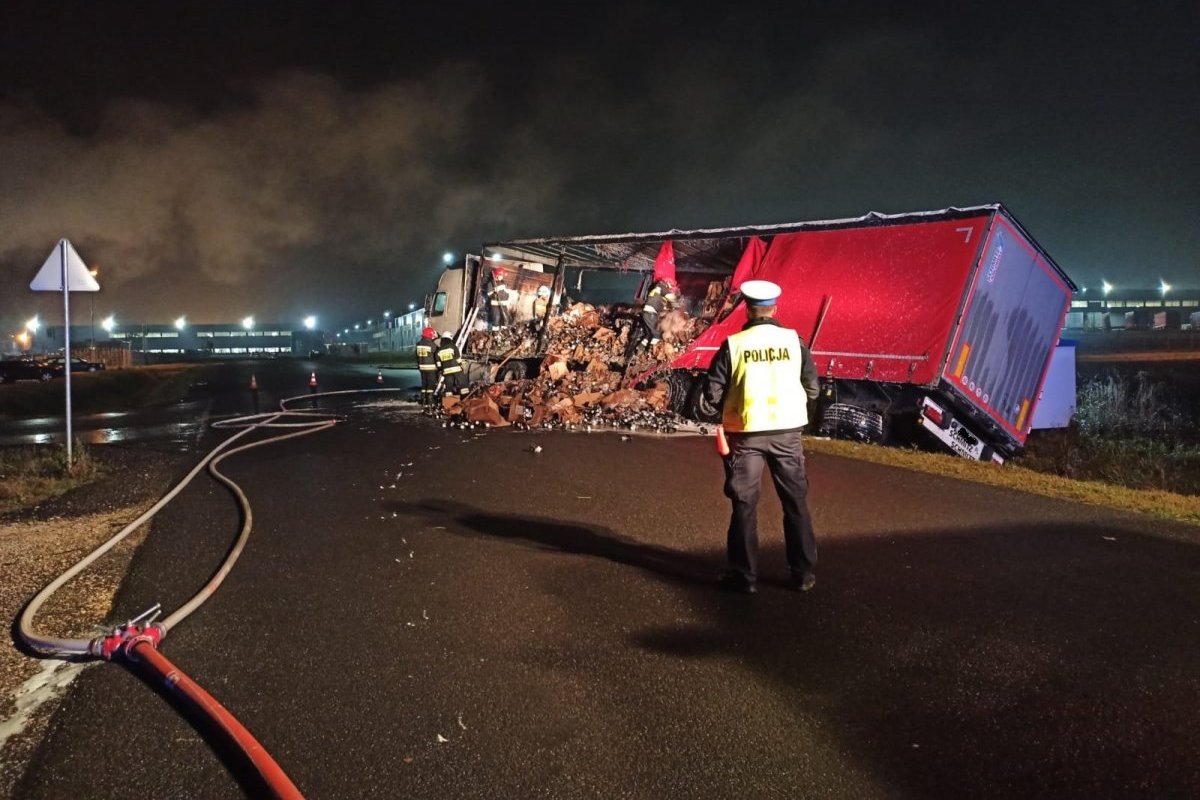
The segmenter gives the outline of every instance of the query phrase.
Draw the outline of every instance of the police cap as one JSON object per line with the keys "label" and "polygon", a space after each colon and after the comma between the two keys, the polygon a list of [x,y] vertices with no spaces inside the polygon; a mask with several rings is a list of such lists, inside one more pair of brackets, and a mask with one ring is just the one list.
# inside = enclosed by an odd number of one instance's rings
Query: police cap
{"label": "police cap", "polygon": [[770,306],[775,304],[782,291],[781,287],[774,282],[762,280],[749,280],[741,283],[740,290],[748,305],[761,306]]}

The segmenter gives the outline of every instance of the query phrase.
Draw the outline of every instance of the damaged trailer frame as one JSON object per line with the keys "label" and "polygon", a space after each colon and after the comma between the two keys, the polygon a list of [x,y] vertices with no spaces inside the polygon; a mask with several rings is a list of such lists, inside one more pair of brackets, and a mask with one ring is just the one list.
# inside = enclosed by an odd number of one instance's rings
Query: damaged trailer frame
{"label": "damaged trailer frame", "polygon": [[[513,240],[484,244],[503,263],[553,265],[551,280],[557,300],[568,271],[613,270],[643,275],[638,291],[644,293],[661,244],[672,241],[681,295],[698,303],[713,280],[725,281],[716,316],[685,352],[672,360],[667,376],[673,409],[700,421],[715,421],[718,410],[707,406],[701,391],[704,373],[721,343],[745,324],[745,309],[730,279],[755,236],[765,245],[762,257],[737,279],[769,279],[784,287],[777,318],[810,342],[823,386],[810,418],[820,433],[874,442],[928,439],[961,456],[1000,463],[1024,446],[1075,284],[1003,205],[987,205],[888,215],[875,212],[853,218],[759,226]],[[475,269],[473,295],[479,297],[483,271]]]}

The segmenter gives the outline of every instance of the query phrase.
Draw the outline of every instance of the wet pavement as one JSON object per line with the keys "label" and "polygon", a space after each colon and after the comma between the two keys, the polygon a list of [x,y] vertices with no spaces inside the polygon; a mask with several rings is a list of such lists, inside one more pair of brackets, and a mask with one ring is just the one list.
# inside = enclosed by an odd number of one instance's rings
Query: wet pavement
{"label": "wet pavement", "polygon": [[[72,421],[73,437],[87,446],[149,441],[172,444],[182,451],[193,450],[213,418],[275,410],[282,398],[309,394],[308,381],[316,374],[318,382],[317,392],[361,387],[384,388],[412,387],[420,383],[415,370],[387,366],[311,360],[271,359],[273,360],[230,362],[209,379],[199,380],[191,386],[186,401],[171,405],[137,410],[74,415]],[[65,436],[65,421],[61,415],[0,420],[0,447],[63,443]],[[259,388],[255,393],[249,388],[252,375]],[[76,397],[82,389],[76,385]]]}
{"label": "wet pavement", "polygon": [[[728,506],[721,492],[721,467],[707,438],[444,429],[393,398],[373,396],[366,405],[339,403],[347,421],[330,431],[250,451],[226,463],[254,505],[255,528],[244,556],[213,600],[172,632],[161,649],[240,717],[309,797],[1143,797],[1200,796],[1200,537],[1194,528],[831,456],[808,458],[820,555],[817,589],[803,596],[788,590],[777,501],[768,486],[761,510],[763,587],[755,597],[718,593]],[[86,671],[64,703],[18,797],[241,797],[242,785],[194,727],[122,668]],[[232,541],[239,515],[225,490],[199,482],[158,518],[118,597],[119,614],[130,617],[156,601],[171,609],[204,584]]]}

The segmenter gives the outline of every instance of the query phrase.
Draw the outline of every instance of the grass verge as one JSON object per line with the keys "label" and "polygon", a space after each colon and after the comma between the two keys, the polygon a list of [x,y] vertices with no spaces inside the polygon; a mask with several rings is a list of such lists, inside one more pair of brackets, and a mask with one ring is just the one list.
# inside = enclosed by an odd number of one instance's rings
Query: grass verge
{"label": "grass verge", "polygon": [[846,441],[806,438],[805,448],[811,452],[836,455],[1028,492],[1049,497],[1080,502],[1150,515],[1160,518],[1200,525],[1200,496],[1186,495],[1159,489],[1130,488],[1096,480],[1082,480],[1041,472],[1011,463],[1001,467],[953,456],[908,449],[875,446]]}
{"label": "grass verge", "polygon": [[[155,366],[72,374],[72,404],[74,413],[95,413],[170,404],[186,398],[191,385],[212,369],[212,365],[159,365]],[[48,382],[23,382],[0,387],[0,418],[65,414],[65,393],[62,379]]]}
{"label": "grass verge", "polygon": [[74,446],[74,461],[67,465],[65,446],[58,446],[12,448],[0,450],[0,513],[35,505],[100,477],[101,469],[81,443]]}

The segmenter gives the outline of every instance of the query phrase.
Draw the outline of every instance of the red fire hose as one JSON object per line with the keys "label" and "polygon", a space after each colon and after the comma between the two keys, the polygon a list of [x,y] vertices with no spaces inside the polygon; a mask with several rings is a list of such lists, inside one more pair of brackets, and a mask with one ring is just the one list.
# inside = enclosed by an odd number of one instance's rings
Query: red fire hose
{"label": "red fire hose", "polygon": [[225,738],[227,744],[244,753],[271,796],[287,800],[301,800],[303,796],[284,771],[247,729],[215,699],[157,650],[152,639],[148,637],[132,641],[128,650],[128,659],[139,662],[153,678],[161,681],[164,687],[184,700],[211,722],[218,733]]}
{"label": "red fire hose", "polygon": [[[212,595],[236,562],[249,537],[253,518],[249,503],[241,488],[216,468],[224,458],[245,450],[327,429],[338,423],[334,415],[289,411],[287,405],[302,398],[296,397],[280,401],[281,411],[228,419],[213,424],[217,428],[243,428],[212,450],[170,491],[151,508],[41,590],[25,607],[16,625],[20,638],[32,649],[48,656],[88,656],[112,660],[119,658],[136,667],[207,721],[209,731],[233,752],[241,753],[262,784],[254,794],[283,798],[302,798],[300,791],[252,734],[223,706],[158,651],[157,646],[166,633],[194,611]],[[105,636],[89,639],[65,639],[40,634],[32,624],[39,609],[58,589],[160,511],[206,466],[215,478],[226,485],[236,497],[244,520],[237,540],[214,576],[187,602],[160,622],[154,622],[161,611],[159,604]],[[233,447],[234,443],[254,429],[293,428],[290,432]],[[329,392],[315,396],[400,391],[394,388]]]}

